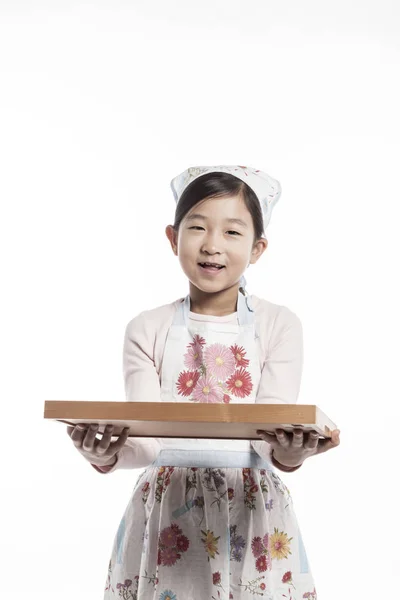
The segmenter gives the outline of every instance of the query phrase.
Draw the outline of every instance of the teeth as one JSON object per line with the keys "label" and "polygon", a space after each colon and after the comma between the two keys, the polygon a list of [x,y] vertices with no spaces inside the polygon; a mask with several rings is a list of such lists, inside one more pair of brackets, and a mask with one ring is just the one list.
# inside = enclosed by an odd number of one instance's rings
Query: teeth
{"label": "teeth", "polygon": [[214,264],[210,263],[200,263],[206,266],[219,267],[221,267],[221,265]]}

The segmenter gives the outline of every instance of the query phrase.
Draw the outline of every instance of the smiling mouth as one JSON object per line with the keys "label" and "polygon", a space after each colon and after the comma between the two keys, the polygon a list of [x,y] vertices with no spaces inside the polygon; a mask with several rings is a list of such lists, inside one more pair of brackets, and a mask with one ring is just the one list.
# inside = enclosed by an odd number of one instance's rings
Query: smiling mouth
{"label": "smiling mouth", "polygon": [[199,265],[200,266],[205,269],[220,270],[224,268],[226,267],[223,265],[218,265],[220,266],[203,263],[198,263]]}

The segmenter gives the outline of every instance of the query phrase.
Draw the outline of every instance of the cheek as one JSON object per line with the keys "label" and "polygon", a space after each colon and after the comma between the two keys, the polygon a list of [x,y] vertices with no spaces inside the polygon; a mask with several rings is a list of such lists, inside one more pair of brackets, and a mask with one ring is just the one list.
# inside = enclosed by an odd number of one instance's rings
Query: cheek
{"label": "cheek", "polygon": [[180,263],[183,264],[189,265],[194,262],[198,254],[198,251],[194,251],[192,247],[187,245],[180,245],[182,246],[178,246],[178,254]]}
{"label": "cheek", "polygon": [[193,255],[193,251],[197,255],[200,244],[200,240],[192,237],[185,236],[183,235],[178,242],[178,246],[179,254],[183,257],[189,257]]}
{"label": "cheek", "polygon": [[237,264],[246,263],[247,265],[248,260],[250,257],[250,252],[246,244],[237,244],[236,247],[231,249],[230,255],[233,261],[234,260]]}

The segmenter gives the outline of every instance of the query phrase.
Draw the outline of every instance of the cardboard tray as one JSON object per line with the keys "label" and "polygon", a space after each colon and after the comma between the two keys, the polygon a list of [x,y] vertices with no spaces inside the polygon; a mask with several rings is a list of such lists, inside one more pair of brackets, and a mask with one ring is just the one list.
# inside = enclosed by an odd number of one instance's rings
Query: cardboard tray
{"label": "cardboard tray", "polygon": [[330,438],[332,430],[336,429],[336,425],[315,405],[281,404],[214,404],[183,402],[129,402],[63,401],[45,400],[44,418],[58,421],[70,425],[81,423],[99,423],[99,433],[103,432],[107,424],[114,424],[113,437],[119,436],[125,426],[130,428],[129,437],[136,437],[228,439],[249,440],[261,440],[255,431],[260,428],[273,434],[278,427],[290,432],[295,428],[300,428],[305,431],[316,430],[322,438]]}

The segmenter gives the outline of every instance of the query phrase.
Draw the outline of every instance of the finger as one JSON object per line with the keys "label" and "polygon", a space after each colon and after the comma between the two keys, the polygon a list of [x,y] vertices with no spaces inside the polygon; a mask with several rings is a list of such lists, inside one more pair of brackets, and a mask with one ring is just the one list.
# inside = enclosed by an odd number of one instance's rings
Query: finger
{"label": "finger", "polygon": [[85,436],[86,432],[86,428],[87,428],[85,424],[77,424],[73,429],[70,436],[74,444],[78,449],[82,446],[82,442]]}
{"label": "finger", "polygon": [[304,438],[303,431],[300,429],[294,429],[293,431],[292,446],[293,448],[298,449],[303,447]]}
{"label": "finger", "polygon": [[112,434],[113,436],[113,425],[107,425],[105,429],[104,430],[102,438],[99,442],[96,448],[96,452],[99,454],[105,453],[109,448],[111,440]]}
{"label": "finger", "polygon": [[335,444],[336,442],[338,446],[340,443],[340,430],[336,429],[338,430],[333,430],[332,434],[331,434],[334,439],[335,439]]}
{"label": "finger", "polygon": [[290,446],[290,441],[289,437],[284,430],[278,429],[276,430],[276,434],[277,442],[278,440],[280,446],[287,448]]}
{"label": "finger", "polygon": [[98,425],[92,423],[87,431],[86,435],[83,441],[82,446],[83,449],[88,452],[92,452],[94,447],[94,442],[96,435],[98,431]]}
{"label": "finger", "polygon": [[129,435],[130,429],[131,428],[128,427],[124,428],[120,435],[118,440],[117,440],[111,444],[110,448],[114,454],[115,453],[118,452],[124,445]]}
{"label": "finger", "polygon": [[332,437],[323,440],[319,440],[318,446],[317,449],[317,453],[322,453],[334,448],[340,445],[340,431],[335,429],[332,433]]}
{"label": "finger", "polygon": [[306,440],[304,444],[304,448],[308,449],[313,450],[317,447],[319,439],[319,434],[315,431],[310,431]]}
{"label": "finger", "polygon": [[256,432],[262,439],[270,444],[275,447],[279,445],[277,441],[276,435],[269,433],[264,430],[257,430]]}

